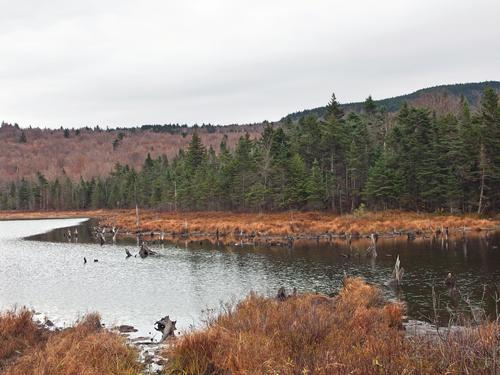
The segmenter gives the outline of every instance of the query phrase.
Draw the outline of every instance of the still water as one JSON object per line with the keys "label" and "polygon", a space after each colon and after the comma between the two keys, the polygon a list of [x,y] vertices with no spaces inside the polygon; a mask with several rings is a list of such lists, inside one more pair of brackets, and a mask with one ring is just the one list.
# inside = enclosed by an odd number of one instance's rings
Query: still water
{"label": "still water", "polygon": [[[351,251],[343,241],[330,244],[296,244],[293,249],[279,248],[263,249],[249,247],[235,248],[223,248],[206,243],[190,246],[175,244],[152,245],[162,256],[143,259],[137,257],[125,258],[125,249],[138,253],[133,243],[106,244],[101,246],[92,239],[90,222],[85,219],[55,219],[44,220],[0,221],[0,310],[16,306],[28,306],[46,315],[59,326],[69,325],[87,312],[98,311],[107,325],[130,324],[139,329],[138,335],[148,335],[157,319],[167,314],[178,322],[177,327],[183,330],[200,325],[207,309],[219,309],[222,303],[234,303],[252,291],[274,296],[279,287],[285,286],[289,291],[295,287],[300,291],[331,293],[340,289],[344,271],[349,275],[362,276],[369,282],[381,285],[387,298],[405,301],[410,317],[423,320],[432,315],[432,284],[436,287],[442,310],[453,303],[444,286],[444,278],[449,271],[456,275],[458,287],[463,295],[469,297],[472,304],[486,309],[490,316],[496,312],[492,296],[500,291],[500,234],[471,234],[465,239],[460,236],[452,237],[447,244],[439,239],[418,239],[409,243],[404,237],[379,240],[376,260],[357,255],[370,245],[366,240],[353,241]],[[398,253],[405,271],[402,288],[398,291],[384,285],[389,279]],[[64,239],[65,227],[78,227],[79,241]],[[459,309],[467,309],[466,305],[459,303]]]}

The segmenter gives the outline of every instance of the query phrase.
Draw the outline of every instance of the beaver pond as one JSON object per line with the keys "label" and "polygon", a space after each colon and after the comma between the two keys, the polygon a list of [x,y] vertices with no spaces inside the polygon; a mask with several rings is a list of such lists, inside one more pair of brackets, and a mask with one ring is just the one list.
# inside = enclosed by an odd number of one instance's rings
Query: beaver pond
{"label": "beaver pond", "polygon": [[[135,326],[138,330],[137,335],[153,334],[153,323],[165,314],[178,321],[177,326],[181,331],[200,326],[207,313],[219,311],[225,303],[234,304],[252,290],[273,297],[282,285],[290,292],[294,287],[300,292],[334,293],[341,288],[344,271],[349,275],[361,276],[371,283],[379,284],[388,298],[401,300],[406,304],[409,317],[420,320],[434,319],[432,289],[434,285],[441,322],[446,322],[449,311],[469,311],[480,307],[492,318],[495,313],[494,293],[500,294],[500,233],[469,233],[465,238],[458,234],[445,241],[442,237],[419,238],[409,242],[405,236],[379,239],[377,247],[378,256],[374,259],[366,257],[364,252],[370,243],[368,239],[353,240],[350,249],[344,239],[327,243],[297,243],[291,248],[222,247],[206,242],[188,245],[184,243],[151,244],[150,248],[161,255],[143,259],[134,256],[126,258],[126,248],[134,255],[139,251],[134,241],[108,242],[102,246],[93,236],[92,221],[85,219],[53,219],[41,220],[0,221],[0,310],[18,306],[28,306],[45,315],[60,326],[72,324],[77,318],[89,312],[98,311],[107,326],[126,324]],[[398,254],[405,272],[401,287],[397,289],[387,286]],[[451,298],[444,283],[446,275],[450,272],[454,275],[461,298]],[[78,229],[78,238],[66,236],[68,227]]]}

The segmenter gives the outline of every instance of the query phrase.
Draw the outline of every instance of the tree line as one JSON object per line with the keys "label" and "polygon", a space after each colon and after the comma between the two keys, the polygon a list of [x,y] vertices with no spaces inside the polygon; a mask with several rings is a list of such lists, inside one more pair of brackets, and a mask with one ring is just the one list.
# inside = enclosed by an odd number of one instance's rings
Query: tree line
{"label": "tree line", "polygon": [[118,163],[108,177],[73,181],[63,172],[61,177],[49,180],[39,172],[35,178],[0,184],[0,209],[42,210],[57,209],[122,208],[139,206],[169,210],[210,210],[263,211],[297,209],[302,210],[328,210],[338,213],[347,213],[366,208],[480,213],[497,211],[500,205],[500,111],[498,94],[491,88],[483,92],[480,108],[472,112],[466,99],[462,98],[460,112],[438,116],[427,109],[412,107],[405,103],[396,114],[389,114],[368,97],[361,112],[345,113],[333,95],[324,117],[306,116],[296,122],[288,121],[277,126],[268,125],[258,140],[243,135],[231,150],[223,138],[217,151],[213,147],[206,148],[195,130],[188,147],[170,161],[164,155],[154,159],[148,154],[140,171]]}

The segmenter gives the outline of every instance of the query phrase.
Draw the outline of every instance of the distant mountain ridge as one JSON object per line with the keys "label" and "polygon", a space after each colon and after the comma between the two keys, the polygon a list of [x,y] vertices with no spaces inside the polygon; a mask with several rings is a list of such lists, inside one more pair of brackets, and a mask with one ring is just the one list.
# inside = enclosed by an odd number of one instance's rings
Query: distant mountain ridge
{"label": "distant mountain ridge", "polygon": [[[486,87],[490,87],[500,92],[500,81],[486,81],[482,82],[449,84],[430,87],[418,90],[412,93],[384,99],[379,100],[373,99],[378,106],[385,108],[387,112],[397,112],[405,101],[417,107],[423,106],[434,109],[438,111],[442,110],[449,111],[451,106],[452,107],[458,103],[462,94],[472,107],[477,107],[482,93]],[[295,121],[305,116],[312,115],[319,117],[323,117],[326,112],[326,106],[308,109],[289,114],[280,121]],[[363,102],[341,104],[346,111],[362,112],[363,108]]]}

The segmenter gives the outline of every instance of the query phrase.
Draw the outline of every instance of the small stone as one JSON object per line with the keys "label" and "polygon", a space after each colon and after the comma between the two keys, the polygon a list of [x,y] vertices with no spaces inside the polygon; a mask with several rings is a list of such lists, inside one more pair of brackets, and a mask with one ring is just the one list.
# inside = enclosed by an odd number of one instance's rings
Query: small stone
{"label": "small stone", "polygon": [[121,325],[117,327],[117,328],[119,332],[124,333],[137,332],[138,330],[133,327],[134,326],[126,325]]}
{"label": "small stone", "polygon": [[140,337],[138,337],[131,340],[133,342],[138,342],[148,340],[148,337],[142,336]]}

